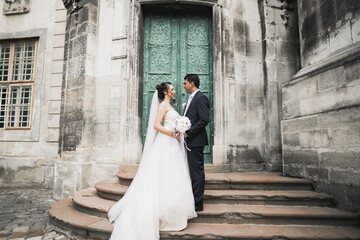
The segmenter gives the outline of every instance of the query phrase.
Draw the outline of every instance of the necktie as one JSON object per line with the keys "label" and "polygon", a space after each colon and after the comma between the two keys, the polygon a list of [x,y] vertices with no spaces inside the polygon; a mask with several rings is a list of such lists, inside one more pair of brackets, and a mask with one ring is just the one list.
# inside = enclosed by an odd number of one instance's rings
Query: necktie
{"label": "necktie", "polygon": [[185,116],[187,112],[188,109],[193,97],[193,96],[192,94],[189,98],[188,103],[187,102],[186,107],[183,115]]}

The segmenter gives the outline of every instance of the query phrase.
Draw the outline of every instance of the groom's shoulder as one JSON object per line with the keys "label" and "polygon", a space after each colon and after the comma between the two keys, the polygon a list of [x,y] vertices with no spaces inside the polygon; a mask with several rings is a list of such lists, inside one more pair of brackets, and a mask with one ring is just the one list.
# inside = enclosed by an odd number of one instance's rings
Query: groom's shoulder
{"label": "groom's shoulder", "polygon": [[198,93],[200,94],[198,95],[204,98],[208,99],[208,98],[203,92],[199,91]]}
{"label": "groom's shoulder", "polygon": [[207,96],[203,93],[200,91],[198,92],[199,96],[199,101],[201,98],[202,101],[209,102],[209,100]]}

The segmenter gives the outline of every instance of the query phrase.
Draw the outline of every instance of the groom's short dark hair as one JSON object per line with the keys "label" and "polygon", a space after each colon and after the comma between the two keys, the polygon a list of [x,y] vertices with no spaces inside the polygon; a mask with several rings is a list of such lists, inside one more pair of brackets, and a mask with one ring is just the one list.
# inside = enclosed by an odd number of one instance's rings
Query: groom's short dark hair
{"label": "groom's short dark hair", "polygon": [[193,82],[195,86],[195,87],[199,88],[200,84],[200,80],[198,75],[196,74],[187,74],[184,78],[185,81],[186,79],[189,83]]}

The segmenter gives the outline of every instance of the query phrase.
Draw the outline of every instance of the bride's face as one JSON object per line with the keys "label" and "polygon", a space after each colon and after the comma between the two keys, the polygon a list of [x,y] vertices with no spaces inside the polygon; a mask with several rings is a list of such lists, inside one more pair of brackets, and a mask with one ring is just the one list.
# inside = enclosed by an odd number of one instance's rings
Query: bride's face
{"label": "bride's face", "polygon": [[165,96],[166,95],[171,99],[173,99],[175,97],[175,93],[176,93],[174,89],[173,85],[168,85],[168,90],[169,91],[165,92]]}

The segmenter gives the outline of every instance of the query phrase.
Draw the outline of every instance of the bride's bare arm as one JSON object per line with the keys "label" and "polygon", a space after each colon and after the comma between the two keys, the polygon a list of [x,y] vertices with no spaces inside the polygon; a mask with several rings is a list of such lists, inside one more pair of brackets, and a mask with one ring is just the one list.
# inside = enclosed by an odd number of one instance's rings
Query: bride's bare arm
{"label": "bride's bare arm", "polygon": [[174,137],[173,132],[170,131],[161,125],[161,122],[164,117],[166,113],[166,106],[161,104],[160,104],[158,108],[156,116],[154,125],[154,129],[157,130],[157,131],[169,136]]}

